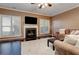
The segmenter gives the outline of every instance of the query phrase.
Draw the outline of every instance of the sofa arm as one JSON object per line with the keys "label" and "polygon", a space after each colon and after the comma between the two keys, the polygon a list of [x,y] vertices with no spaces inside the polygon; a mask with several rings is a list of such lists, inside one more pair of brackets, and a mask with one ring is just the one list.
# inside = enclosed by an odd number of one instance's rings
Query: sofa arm
{"label": "sofa arm", "polygon": [[78,48],[67,43],[61,42],[63,41],[55,40],[54,43],[54,45],[58,53],[61,53],[62,51],[62,54],[67,55],[68,54],[75,55],[79,55],[79,48]]}

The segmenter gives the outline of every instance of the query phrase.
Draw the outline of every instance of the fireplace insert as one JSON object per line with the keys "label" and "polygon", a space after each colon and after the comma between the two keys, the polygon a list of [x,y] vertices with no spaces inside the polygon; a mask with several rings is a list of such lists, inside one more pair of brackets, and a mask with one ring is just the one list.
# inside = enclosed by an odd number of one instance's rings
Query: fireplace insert
{"label": "fireplace insert", "polygon": [[25,38],[26,36],[26,41],[35,40],[36,40],[37,36],[36,32],[36,28],[26,28],[26,34]]}

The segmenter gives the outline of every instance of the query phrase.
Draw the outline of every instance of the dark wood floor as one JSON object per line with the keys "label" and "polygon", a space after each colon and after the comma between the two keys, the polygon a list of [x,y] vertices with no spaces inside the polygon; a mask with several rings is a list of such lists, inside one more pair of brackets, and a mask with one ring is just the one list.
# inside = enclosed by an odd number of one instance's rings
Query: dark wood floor
{"label": "dark wood floor", "polygon": [[21,55],[21,45],[20,41],[14,41],[10,42],[0,42],[0,55]]}

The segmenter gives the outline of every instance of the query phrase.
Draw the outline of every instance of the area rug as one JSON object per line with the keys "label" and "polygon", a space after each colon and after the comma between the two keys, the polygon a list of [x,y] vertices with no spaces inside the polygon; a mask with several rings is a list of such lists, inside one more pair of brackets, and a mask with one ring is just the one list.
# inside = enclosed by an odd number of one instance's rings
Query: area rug
{"label": "area rug", "polygon": [[47,45],[47,39],[49,38],[41,38],[43,39],[39,39],[30,41],[25,41],[21,43],[21,54],[24,55],[54,55],[55,51],[53,51],[52,46],[52,44],[50,44],[49,48]]}

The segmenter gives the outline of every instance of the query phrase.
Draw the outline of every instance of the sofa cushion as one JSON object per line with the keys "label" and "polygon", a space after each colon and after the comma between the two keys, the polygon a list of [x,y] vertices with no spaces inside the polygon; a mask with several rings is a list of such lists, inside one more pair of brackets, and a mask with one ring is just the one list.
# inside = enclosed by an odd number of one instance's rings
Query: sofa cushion
{"label": "sofa cushion", "polygon": [[78,35],[79,35],[79,30],[76,30],[78,31],[74,31],[76,32],[73,34]]}
{"label": "sofa cushion", "polygon": [[79,39],[79,35],[66,35],[64,41],[66,43],[73,45],[75,45],[78,39]]}
{"label": "sofa cushion", "polygon": [[79,39],[75,45],[75,47],[79,48]]}
{"label": "sofa cushion", "polygon": [[70,35],[79,35],[79,30],[75,30],[71,32]]}
{"label": "sofa cushion", "polygon": [[75,31],[74,29],[73,31],[71,31],[70,35],[74,35]]}

